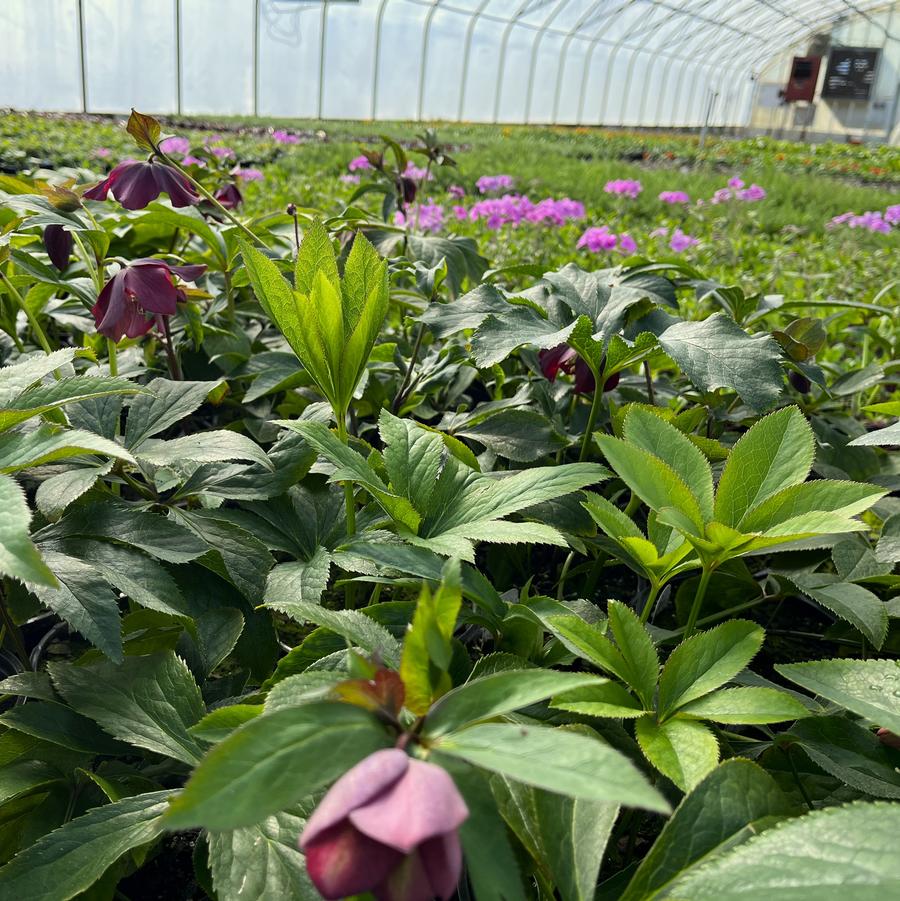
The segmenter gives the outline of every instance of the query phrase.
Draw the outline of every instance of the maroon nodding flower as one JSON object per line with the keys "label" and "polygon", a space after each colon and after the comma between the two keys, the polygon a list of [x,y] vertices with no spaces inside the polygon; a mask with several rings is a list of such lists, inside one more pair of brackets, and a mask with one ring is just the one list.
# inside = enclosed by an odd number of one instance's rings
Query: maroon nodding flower
{"label": "maroon nodding flower", "polygon": [[45,227],[42,237],[44,247],[53,265],[62,273],[68,266],[74,243],[73,234],[59,225],[52,224]]}
{"label": "maroon nodding flower", "polygon": [[325,899],[338,899],[368,891],[380,901],[432,901],[435,897],[447,901],[455,892],[462,868],[462,853],[457,830],[468,816],[468,809],[448,773],[440,767],[408,756],[403,750],[395,748],[375,752],[347,772],[332,787],[307,822],[299,844],[306,857],[307,870],[318,891]]}
{"label": "maroon nodding flower", "polygon": [[416,197],[417,191],[417,186],[414,180],[404,175],[400,177],[400,185],[404,203],[409,204],[413,203]]}
{"label": "maroon nodding flower", "polygon": [[[555,380],[560,371],[569,374],[574,374],[574,389],[576,394],[592,393],[595,389],[595,380],[593,374],[585,361],[568,345],[562,344],[551,349],[539,351],[539,362],[542,372],[547,379],[551,381]],[[619,384],[619,374],[615,373],[606,380],[603,387],[604,392],[612,390]]]}
{"label": "maroon nodding flower", "polygon": [[184,300],[184,291],[176,284],[175,275],[186,281],[195,281],[206,269],[205,265],[172,266],[161,260],[148,258],[133,261],[121,269],[105,285],[92,310],[98,332],[118,342],[124,336],[135,338],[147,333],[153,325],[154,317],[172,315],[176,312],[178,300]]}
{"label": "maroon nodding flower", "polygon": [[143,209],[162,193],[167,194],[174,207],[183,207],[198,203],[200,198],[186,177],[172,167],[159,162],[125,161],[117,165],[104,180],[84,193],[83,197],[92,200],[106,200],[109,193],[125,208],[131,210]]}
{"label": "maroon nodding flower", "polygon": [[231,210],[235,209],[242,204],[243,200],[242,194],[236,185],[232,183],[228,184],[220,188],[215,192],[214,197],[225,209]]}

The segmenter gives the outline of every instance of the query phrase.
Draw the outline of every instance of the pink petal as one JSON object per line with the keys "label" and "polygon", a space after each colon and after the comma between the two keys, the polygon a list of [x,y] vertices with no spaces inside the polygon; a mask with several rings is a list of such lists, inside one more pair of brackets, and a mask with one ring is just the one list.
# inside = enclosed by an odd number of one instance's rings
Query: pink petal
{"label": "pink petal", "polygon": [[349,814],[349,820],[359,831],[407,854],[427,839],[455,830],[468,816],[468,810],[451,777],[441,767],[411,758],[405,773],[386,791],[373,797],[369,803],[358,805]]}
{"label": "pink petal", "polygon": [[420,846],[418,852],[428,876],[433,896],[443,899],[449,899],[455,892],[461,875],[463,856],[458,833],[454,831],[429,840]]}
{"label": "pink petal", "polygon": [[406,772],[411,760],[404,751],[397,749],[384,749],[371,754],[337,780],[308,820],[300,841],[300,848],[305,851],[322,833],[346,818],[353,809],[371,801],[397,781]]}

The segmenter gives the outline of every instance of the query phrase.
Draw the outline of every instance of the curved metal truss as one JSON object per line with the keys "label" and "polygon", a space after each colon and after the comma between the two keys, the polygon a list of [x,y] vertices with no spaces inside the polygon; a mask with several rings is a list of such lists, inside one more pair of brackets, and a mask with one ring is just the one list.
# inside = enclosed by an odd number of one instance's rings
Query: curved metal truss
{"label": "curved metal truss", "polygon": [[[147,109],[332,118],[394,118],[646,126],[742,125],[747,122],[759,74],[773,58],[844,21],[868,22],[875,46],[897,41],[893,23],[900,29],[900,3],[883,0],[129,0],[1,0],[0,32],[9,36],[0,63],[0,105],[98,110],[123,109],[140,101]],[[52,83],[62,99],[31,103],[41,85]],[[156,35],[157,51],[143,54],[134,31]],[[138,47],[110,63],[109,47]],[[64,82],[59,70],[70,64],[74,77]],[[210,64],[228,64],[211,74]]]}

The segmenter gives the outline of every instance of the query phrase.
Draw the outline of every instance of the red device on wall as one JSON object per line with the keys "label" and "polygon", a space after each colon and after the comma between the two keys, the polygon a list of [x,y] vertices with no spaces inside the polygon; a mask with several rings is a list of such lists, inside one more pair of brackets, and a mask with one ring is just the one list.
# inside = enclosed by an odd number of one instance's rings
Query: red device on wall
{"label": "red device on wall", "polygon": [[794,57],[792,62],[791,73],[783,94],[785,102],[805,101],[810,102],[814,100],[821,63],[821,56],[808,56],[806,57]]}

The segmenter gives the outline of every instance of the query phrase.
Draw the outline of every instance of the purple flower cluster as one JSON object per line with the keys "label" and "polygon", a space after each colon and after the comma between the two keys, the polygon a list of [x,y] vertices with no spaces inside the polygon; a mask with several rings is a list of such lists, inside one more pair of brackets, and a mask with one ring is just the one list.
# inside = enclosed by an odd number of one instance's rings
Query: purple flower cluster
{"label": "purple flower cluster", "polygon": [[689,235],[680,228],[675,228],[670,235],[669,234],[669,228],[661,227],[652,231],[649,235],[650,238],[656,238],[669,236],[669,247],[674,253],[680,253],[688,248],[699,244],[699,239]]}
{"label": "purple flower cluster", "polygon": [[671,191],[663,191],[658,196],[661,202],[672,205],[679,204],[685,204],[690,202],[690,197],[686,192],[678,190]]}
{"label": "purple flower cluster", "polygon": [[488,228],[497,229],[509,224],[517,227],[521,222],[544,223],[560,226],[571,220],[582,219],[585,214],[584,204],[569,198],[556,199],[548,197],[534,204],[526,195],[508,194],[498,198],[487,198],[476,203],[468,210],[462,206],[453,207],[457,219],[473,221],[484,220]]}
{"label": "purple flower cluster", "polygon": [[188,139],[180,136],[172,136],[162,141],[159,146],[164,153],[175,153],[185,155],[190,148],[190,143]]}
{"label": "purple flower cluster", "polygon": [[584,248],[593,253],[613,251],[617,249],[627,255],[637,252],[637,245],[633,238],[625,232],[617,235],[610,231],[608,226],[604,226],[587,228],[577,242],[576,248]]}
{"label": "purple flower cluster", "polygon": [[842,225],[852,228],[859,228],[874,232],[886,234],[890,233],[895,225],[900,225],[900,204],[888,207],[884,212],[878,211],[867,211],[862,214],[857,214],[853,211],[849,211],[833,218],[827,223],[827,228],[832,229]]}
{"label": "purple flower cluster", "polygon": [[715,204],[725,203],[734,200],[749,202],[753,202],[761,200],[767,196],[767,192],[760,186],[754,183],[747,187],[741,178],[734,176],[728,180],[727,187],[717,190],[709,202]]}
{"label": "purple flower cluster", "polygon": [[272,133],[272,138],[276,143],[288,145],[293,144],[298,144],[300,140],[299,136],[295,135],[283,130],[274,130]]}
{"label": "purple flower cluster", "polygon": [[454,184],[449,186],[448,193],[451,198],[459,200],[465,197],[466,193],[465,189],[463,187]]}
{"label": "purple flower cluster", "polygon": [[643,188],[641,181],[625,179],[618,179],[607,182],[604,188],[604,192],[625,196],[634,199],[642,192]]}
{"label": "purple flower cluster", "polygon": [[351,160],[348,164],[348,170],[352,173],[365,170],[369,170],[373,168],[367,157],[363,155],[359,155]]}
{"label": "purple flower cluster", "polygon": [[504,190],[509,190],[513,188],[514,181],[512,176],[508,175],[484,175],[479,178],[476,183],[476,187],[481,194],[494,193]]}
{"label": "purple flower cluster", "polygon": [[394,218],[395,224],[403,226],[410,225],[426,232],[438,232],[443,228],[445,215],[443,206],[430,200],[419,204],[417,210],[409,205],[402,211],[396,211]]}
{"label": "purple flower cluster", "polygon": [[242,168],[237,166],[230,173],[243,181],[260,181],[264,179],[264,174],[260,169],[248,167],[246,168]]}
{"label": "purple flower cluster", "polygon": [[408,161],[406,168],[404,171],[403,176],[416,182],[431,181],[434,179],[434,175],[426,168],[417,167],[412,161]]}

